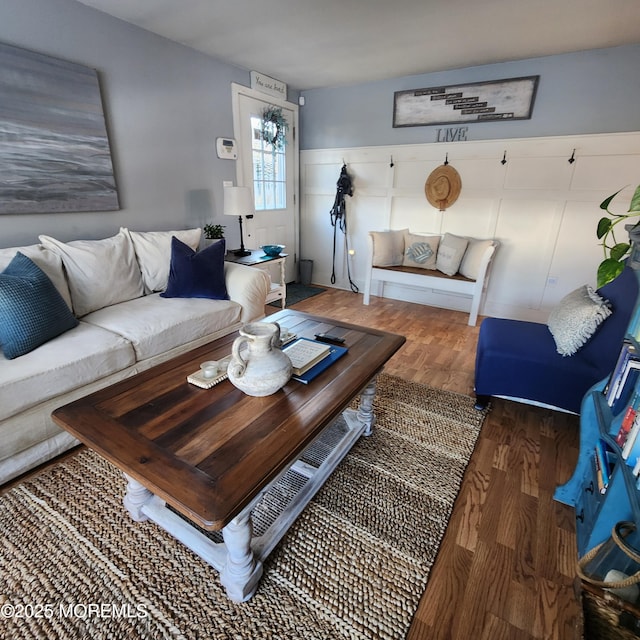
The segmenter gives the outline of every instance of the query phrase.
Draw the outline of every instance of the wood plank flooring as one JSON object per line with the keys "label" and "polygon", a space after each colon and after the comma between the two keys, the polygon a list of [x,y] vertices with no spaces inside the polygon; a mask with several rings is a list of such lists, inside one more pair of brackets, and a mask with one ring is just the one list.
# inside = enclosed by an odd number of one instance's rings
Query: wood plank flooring
{"label": "wood plank flooring", "polygon": [[[442,544],[407,640],[572,640],[582,638],[582,614],[573,588],[576,556],[574,510],[553,501],[553,489],[570,477],[577,457],[579,440],[578,417],[496,398],[485,421]],[[468,327],[465,313],[373,297],[369,306],[362,305],[362,295],[332,289],[296,304],[293,308],[406,335],[407,343],[389,362],[385,371],[415,381],[462,394],[473,395],[474,361],[479,327]],[[275,307],[265,306],[267,316],[277,311]],[[17,483],[19,479],[0,488],[0,493]]]}
{"label": "wood plank flooring", "polygon": [[[574,588],[576,552],[574,510],[553,501],[554,488],[570,477],[577,457],[579,441],[579,417],[495,398],[485,422],[424,595],[407,640],[507,640],[545,639],[573,640],[582,637],[582,613]],[[473,395],[474,361],[479,327],[469,327],[464,313],[373,297],[371,305],[363,306],[362,295],[330,288],[326,292],[294,305],[296,309],[400,333],[408,337],[405,345],[389,362],[385,371],[415,381],[459,393]],[[267,315],[276,309],[266,306]]]}

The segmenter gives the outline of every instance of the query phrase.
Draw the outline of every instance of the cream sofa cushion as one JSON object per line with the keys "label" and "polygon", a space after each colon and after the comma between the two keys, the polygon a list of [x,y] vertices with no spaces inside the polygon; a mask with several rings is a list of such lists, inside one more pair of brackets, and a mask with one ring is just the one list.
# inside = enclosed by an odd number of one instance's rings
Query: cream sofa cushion
{"label": "cream sofa cushion", "polygon": [[404,257],[404,251],[405,233],[409,233],[407,228],[402,230],[393,230],[377,232],[373,231],[369,233],[373,241],[373,266],[381,267],[402,265]]}
{"label": "cream sofa cushion", "polygon": [[44,246],[60,255],[67,275],[74,313],[79,317],[101,308],[144,295],[143,282],[139,266],[136,260],[134,248],[127,232],[120,231],[117,235],[101,240],[81,240],[65,243],[46,235],[38,236]]}
{"label": "cream sofa cushion", "polygon": [[202,232],[200,228],[177,231],[161,231],[139,232],[121,228],[121,232],[128,233],[132,241],[141,272],[146,293],[166,290],[169,275],[171,256],[171,238],[175,237],[195,251],[197,250],[200,243]]}
{"label": "cream sofa cushion", "polygon": [[469,238],[469,242],[460,266],[459,271],[464,277],[474,280],[478,278],[480,267],[483,257],[488,247],[493,245],[493,240],[482,240]]}
{"label": "cream sofa cushion", "polygon": [[409,233],[405,230],[404,237],[404,253],[403,266],[415,267],[427,269],[436,269],[436,263],[438,247],[440,240],[440,236],[429,236]]}
{"label": "cream sofa cushion", "polygon": [[466,238],[454,235],[449,233],[445,233],[440,242],[438,249],[436,261],[436,268],[443,273],[450,276],[455,275],[458,271],[467,247],[469,240]]}
{"label": "cream sofa cushion", "polygon": [[72,309],[72,303],[71,296],[63,270],[62,260],[58,254],[48,249],[41,245],[29,245],[29,246],[6,248],[8,249],[0,249],[0,273],[4,270],[13,259],[18,251],[30,259],[48,276],[68,306]]}
{"label": "cream sofa cushion", "polygon": [[85,385],[134,364],[135,358],[132,346],[119,336],[100,328],[81,321],[78,326],[51,340],[32,351],[14,360],[0,359],[0,421],[4,419],[50,399]]}
{"label": "cream sofa cushion", "polygon": [[240,322],[242,307],[238,303],[228,300],[213,300],[201,298],[161,298],[159,292],[98,310],[84,317],[83,321],[99,326],[123,337],[132,344],[138,361],[153,357],[181,345],[224,329]]}

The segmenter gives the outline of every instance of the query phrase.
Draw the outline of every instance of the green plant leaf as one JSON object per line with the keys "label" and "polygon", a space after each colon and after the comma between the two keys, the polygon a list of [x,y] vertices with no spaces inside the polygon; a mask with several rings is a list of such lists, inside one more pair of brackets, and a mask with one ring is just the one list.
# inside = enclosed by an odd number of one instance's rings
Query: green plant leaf
{"label": "green plant leaf", "polygon": [[619,243],[610,249],[610,257],[612,260],[621,261],[623,257],[627,254],[629,250],[631,245],[628,243]]}
{"label": "green plant leaf", "polygon": [[610,258],[608,258],[599,265],[597,273],[597,287],[598,289],[610,282],[620,275],[624,268],[624,263]]}
{"label": "green plant leaf", "polygon": [[[614,198],[625,188],[623,186],[623,188],[613,194],[607,198],[600,204],[600,208],[608,212],[608,209],[609,205]],[[611,214],[614,215],[616,214]]]}
{"label": "green plant leaf", "polygon": [[640,184],[636,189],[634,194],[631,200],[629,211],[629,213],[636,213],[640,214]]}
{"label": "green plant leaf", "polygon": [[597,227],[597,239],[601,239],[608,233],[611,228],[612,224],[611,219],[606,217],[604,217],[599,220]]}

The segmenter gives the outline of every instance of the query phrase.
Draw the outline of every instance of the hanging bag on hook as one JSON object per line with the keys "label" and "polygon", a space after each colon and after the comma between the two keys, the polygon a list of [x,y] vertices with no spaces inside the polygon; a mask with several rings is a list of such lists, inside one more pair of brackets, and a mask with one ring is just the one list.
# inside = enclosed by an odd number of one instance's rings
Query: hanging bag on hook
{"label": "hanging bag on hook", "polygon": [[343,162],[339,178],[337,182],[337,191],[333,206],[330,212],[331,223],[334,228],[333,239],[333,261],[332,268],[331,283],[335,284],[336,279],[335,272],[336,244],[337,230],[338,226],[344,235],[348,277],[351,290],[355,293],[359,293],[359,289],[351,279],[349,261],[347,231],[345,195],[353,196],[353,187],[351,179],[347,171],[346,163]]}

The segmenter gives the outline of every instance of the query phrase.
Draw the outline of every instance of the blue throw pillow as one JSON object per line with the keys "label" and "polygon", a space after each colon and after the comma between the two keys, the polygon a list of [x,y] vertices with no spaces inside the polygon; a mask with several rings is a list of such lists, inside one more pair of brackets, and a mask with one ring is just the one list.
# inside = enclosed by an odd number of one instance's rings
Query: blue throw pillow
{"label": "blue throw pillow", "polygon": [[0,275],[0,344],[6,358],[12,359],[25,354],[51,339],[78,325],[78,322],[60,294],[46,274],[31,260],[18,251],[15,257]]}
{"label": "blue throw pillow", "polygon": [[226,288],[224,269],[225,240],[221,239],[200,252],[196,252],[173,235],[172,239],[170,269],[167,288],[160,296],[167,298],[205,298],[221,300],[228,300],[229,298]]}

